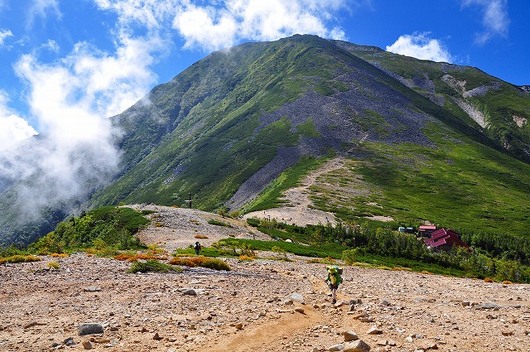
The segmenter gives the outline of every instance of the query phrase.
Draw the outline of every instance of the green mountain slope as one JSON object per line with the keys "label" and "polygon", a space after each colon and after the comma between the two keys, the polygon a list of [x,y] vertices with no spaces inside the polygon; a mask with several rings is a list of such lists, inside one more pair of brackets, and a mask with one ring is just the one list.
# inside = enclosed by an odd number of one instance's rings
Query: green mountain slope
{"label": "green mountain slope", "polygon": [[[344,168],[314,186],[312,197],[316,207],[334,212],[344,220],[358,221],[369,215],[389,215],[399,222],[415,223],[423,219],[454,227],[479,230],[489,229],[530,236],[522,224],[528,223],[530,184],[530,128],[527,121],[530,117],[530,93],[472,68],[418,60],[385,52],[380,49],[308,36],[295,36],[274,42],[250,43],[211,55],[193,65],[169,82],[154,88],[150,94],[112,121],[124,132],[118,143],[123,152],[122,169],[115,182],[94,194],[91,206],[125,203],[152,203],[183,206],[191,193],[194,206],[208,211],[222,208],[251,210],[273,205],[282,191],[293,185],[306,173],[328,158],[339,157],[346,159]],[[363,189],[362,196],[349,194],[352,187]]]}
{"label": "green mountain slope", "polygon": [[317,207],[335,212],[345,220],[354,220],[366,215],[384,213],[402,222],[414,222],[424,219],[462,228],[488,228],[520,233],[528,219],[528,205],[522,200],[529,195],[528,129],[530,95],[521,90],[473,68],[418,60],[385,52],[379,49],[329,41],[313,36],[296,36],[275,42],[247,44],[228,51],[215,53],[195,64],[167,84],[155,88],[150,96],[115,119],[126,132],[122,145],[125,151],[125,172],[113,185],[97,194],[95,204],[146,202],[183,206],[191,193],[194,206],[209,210],[227,206],[231,209],[242,209],[284,171],[288,171],[305,157],[319,158],[339,155],[361,163],[356,173],[363,176],[367,187],[379,190],[363,201],[348,198],[335,202],[332,190],[322,191],[313,197]]}
{"label": "green mountain slope", "polygon": [[433,102],[455,115],[471,126],[478,129],[491,139],[496,141],[519,158],[528,161],[530,160],[530,125],[527,120],[530,115],[529,92],[525,87],[517,87],[491,76],[477,68],[430,62],[393,54],[377,48],[359,46],[343,42],[336,42],[339,46],[379,67],[398,79],[404,84],[427,97]]}

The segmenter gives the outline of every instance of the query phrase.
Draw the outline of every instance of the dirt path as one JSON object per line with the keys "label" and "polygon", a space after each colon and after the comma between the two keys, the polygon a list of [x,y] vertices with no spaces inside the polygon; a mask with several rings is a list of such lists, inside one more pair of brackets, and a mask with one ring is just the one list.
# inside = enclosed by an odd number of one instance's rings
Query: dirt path
{"label": "dirt path", "polygon": [[324,316],[310,307],[303,307],[304,313],[295,312],[287,314],[276,320],[268,321],[261,325],[218,340],[213,344],[210,343],[198,349],[201,350],[215,352],[225,352],[229,351],[234,352],[263,351],[265,350],[274,351],[278,351],[282,350],[282,340],[288,340],[294,336],[306,333],[307,329],[317,324],[321,324],[325,322]]}
{"label": "dirt path", "polygon": [[274,219],[281,222],[303,226],[310,224],[325,224],[330,223],[336,225],[336,220],[334,214],[311,208],[314,206],[309,196],[311,192],[310,188],[317,183],[318,178],[325,174],[343,167],[344,163],[343,158],[336,158],[327,162],[319,168],[308,174],[302,182],[300,186],[292,188],[286,191],[283,198],[287,205],[279,208],[275,208],[262,211],[258,211],[245,214],[244,218],[251,218]]}

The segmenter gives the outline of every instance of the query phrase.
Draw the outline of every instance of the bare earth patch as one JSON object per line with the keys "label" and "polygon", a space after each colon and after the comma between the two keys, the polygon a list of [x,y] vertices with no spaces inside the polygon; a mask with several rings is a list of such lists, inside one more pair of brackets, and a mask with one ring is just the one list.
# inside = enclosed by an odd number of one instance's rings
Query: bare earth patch
{"label": "bare earth patch", "polygon": [[[389,271],[356,267],[345,267],[343,284],[339,289],[339,304],[332,306],[324,282],[325,268],[324,264],[312,264],[301,258],[292,258],[294,262],[282,262],[263,259],[247,262],[225,259],[232,269],[229,273],[204,269],[188,269],[181,273],[127,274],[130,263],[78,254],[66,258],[43,258],[43,262],[0,265],[0,351],[53,351],[59,349],[82,351],[88,343],[97,351],[145,352],[210,351],[290,351],[295,352],[328,351],[330,347],[343,342],[342,332],[352,330],[375,351],[527,351],[530,344],[530,285],[487,283],[480,280],[454,278],[401,271]],[[78,336],[78,327],[84,323],[102,324],[104,334]],[[59,270],[45,270],[50,259],[60,263]],[[380,334],[369,333],[375,326]]]}
{"label": "bare earth patch", "polygon": [[316,183],[319,176],[340,168],[343,166],[342,160],[338,158],[329,161],[321,167],[308,175],[302,182],[300,186],[292,188],[286,191],[282,199],[287,204],[283,207],[248,213],[243,216],[246,218],[276,219],[277,221],[300,226],[305,226],[309,224],[317,225],[321,224],[325,225],[329,223],[335,226],[336,222],[334,214],[316,209],[312,208],[313,204],[309,197],[310,191],[310,187]]}
{"label": "bare earth patch", "polygon": [[[289,255],[291,262],[271,260],[271,253],[258,253],[260,259],[249,261],[225,259],[232,271],[221,271],[199,268],[184,269],[182,273],[127,273],[130,263],[78,253],[65,258],[43,257],[41,262],[0,265],[0,351],[24,352],[66,350],[81,351],[90,348],[96,351],[145,352],[159,351],[168,352],[197,351],[230,352],[264,351],[321,352],[344,342],[342,332],[353,331],[375,351],[527,351],[530,344],[530,285],[491,283],[480,280],[456,278],[409,272],[353,267],[344,267],[344,282],[339,289],[337,305],[331,304],[328,290],[324,283],[326,265],[310,262],[305,258]],[[264,236],[254,232],[242,222],[190,209],[151,206],[137,206],[155,211],[152,226],[139,234],[147,244],[156,244],[170,250],[193,243],[197,233],[206,235],[208,244],[224,236]],[[79,336],[78,329],[84,323],[99,324],[104,333]],[[209,225],[211,219],[225,222],[231,226]],[[58,269],[50,269],[51,261],[56,262]]]}
{"label": "bare earth patch", "polygon": [[[282,207],[252,212],[245,214],[244,218],[276,219],[279,222],[301,226],[324,224],[336,225],[337,221],[333,213],[315,209],[312,201],[309,195],[318,196],[318,192],[311,188],[319,188],[327,190],[323,193],[334,195],[329,201],[340,207],[355,207],[351,200],[356,196],[367,196],[370,192],[365,182],[358,176],[352,175],[345,163],[352,161],[346,161],[342,158],[335,158],[327,162],[319,168],[308,174],[299,186],[287,190],[281,200],[285,202],[286,205]],[[368,219],[385,222],[390,222],[395,220],[389,216],[376,215],[378,216],[367,216]]]}
{"label": "bare earth patch", "polygon": [[[151,224],[145,229],[140,231],[138,235],[141,241],[147,244],[154,244],[165,248],[171,252],[178,248],[186,248],[198,241],[204,246],[209,246],[223,238],[239,238],[269,240],[270,237],[258,231],[254,228],[250,226],[243,220],[234,219],[194,209],[169,207],[156,205],[130,205],[131,208],[142,211],[151,211],[155,212],[146,216],[151,219]],[[215,222],[223,224],[227,226],[212,224],[208,222]]]}

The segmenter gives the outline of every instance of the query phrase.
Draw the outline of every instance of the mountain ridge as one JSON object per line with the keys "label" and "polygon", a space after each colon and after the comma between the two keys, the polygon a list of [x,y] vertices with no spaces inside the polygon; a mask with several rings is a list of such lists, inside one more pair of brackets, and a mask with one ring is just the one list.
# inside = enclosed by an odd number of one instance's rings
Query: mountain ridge
{"label": "mountain ridge", "polygon": [[[469,169],[461,155],[463,145],[480,160],[481,180],[489,184],[495,175],[485,165],[491,157],[495,169],[501,169],[499,181],[513,188],[501,192],[501,204],[529,193],[527,171],[530,146],[528,95],[515,87],[473,68],[414,59],[386,52],[382,49],[323,39],[315,36],[299,35],[272,42],[249,43],[221,52],[213,53],[188,68],[169,82],[155,87],[145,98],[111,120],[124,133],[117,143],[123,153],[121,170],[114,183],[95,192],[88,204],[95,206],[121,203],[153,203],[183,206],[191,193],[194,206],[207,210],[223,209],[250,211],[264,207],[263,194],[269,186],[282,193],[282,177],[302,177],[288,174],[295,170],[303,174],[324,159],[339,156],[358,161],[365,166],[347,177],[372,177],[371,182],[382,182],[381,174],[374,178],[374,170],[366,163],[371,159],[376,160],[390,172],[408,178],[394,161],[403,158],[392,151],[408,146],[401,153],[419,153],[416,157],[432,162],[443,159],[459,166],[445,169],[456,177],[472,178],[473,170]],[[449,180],[432,179],[422,164],[414,160],[415,169],[409,170],[422,176],[416,182],[431,180],[432,188],[428,193],[440,198],[447,186],[462,188],[462,197],[491,206],[496,201],[485,194],[480,185],[461,186]],[[336,213],[344,220],[354,220],[345,202],[331,206],[323,203],[327,195],[316,196],[315,207]],[[418,210],[409,217],[402,212],[396,220],[404,221],[408,218],[448,222],[452,219],[433,211],[421,215]],[[378,212],[377,208],[365,205],[375,201],[364,199],[360,207],[373,215]],[[512,216],[503,213],[504,223],[522,220],[518,214]],[[401,208],[387,195],[383,195],[392,211]],[[388,193],[385,184],[373,184],[369,187]],[[482,127],[467,111],[483,117]],[[510,161],[511,155],[524,160],[522,164]],[[512,183],[513,178],[518,178],[524,187]],[[456,153],[459,161],[455,163],[449,153]],[[458,199],[453,208],[466,206]]]}

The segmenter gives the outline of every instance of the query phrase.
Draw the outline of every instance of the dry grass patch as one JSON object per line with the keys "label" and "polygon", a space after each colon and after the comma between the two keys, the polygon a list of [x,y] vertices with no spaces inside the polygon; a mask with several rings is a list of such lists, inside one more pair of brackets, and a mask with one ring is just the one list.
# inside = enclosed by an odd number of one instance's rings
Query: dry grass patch
{"label": "dry grass patch", "polygon": [[114,259],[122,261],[126,261],[133,262],[140,260],[163,260],[167,259],[167,257],[156,253],[121,253],[115,256],[114,255]]}
{"label": "dry grass patch", "polygon": [[9,263],[15,263],[32,262],[41,261],[41,258],[38,257],[34,255],[14,255],[12,256],[0,258],[0,264]]}
{"label": "dry grass patch", "polygon": [[255,257],[244,255],[240,255],[239,258],[240,261],[251,261],[256,259]]}

